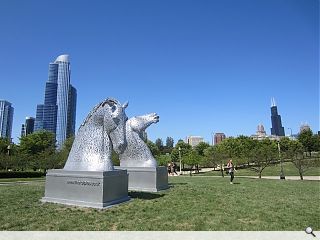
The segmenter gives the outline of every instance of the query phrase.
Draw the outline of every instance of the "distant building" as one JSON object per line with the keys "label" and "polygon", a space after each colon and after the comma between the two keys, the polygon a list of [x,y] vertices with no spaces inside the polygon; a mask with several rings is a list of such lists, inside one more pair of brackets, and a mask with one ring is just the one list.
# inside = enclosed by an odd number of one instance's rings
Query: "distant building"
{"label": "distant building", "polygon": [[216,145],[222,142],[226,137],[227,136],[223,133],[216,133],[214,134],[213,145]]}
{"label": "distant building", "polygon": [[256,134],[251,136],[253,139],[259,140],[262,140],[268,137],[265,130],[263,125],[261,124],[260,123],[257,127],[257,129]]}
{"label": "distant building", "polygon": [[11,142],[12,128],[13,120],[14,108],[13,108],[11,103],[5,100],[0,100],[0,138],[6,138],[10,140]]}
{"label": "distant building", "polygon": [[302,123],[300,126],[300,133],[307,130],[311,130],[310,125],[309,125],[306,123]]}
{"label": "distant building", "polygon": [[69,55],[60,55],[54,62],[49,64],[49,71],[48,80],[46,83],[44,104],[37,105],[35,124],[35,131],[43,129],[55,133],[58,148],[61,148],[66,138],[75,135],[76,107],[77,91],[70,83],[70,78],[71,72],[70,68]]}
{"label": "distant building", "polygon": [[197,146],[199,143],[204,142],[204,138],[200,136],[188,136],[187,138],[186,136],[186,140],[185,142],[189,144],[193,147]]}
{"label": "distant building", "polygon": [[285,132],[281,122],[281,117],[278,113],[278,112],[274,97],[273,99],[272,97],[271,102],[271,120],[272,126],[271,131],[271,135],[278,136],[285,136]]}
{"label": "distant building", "polygon": [[29,134],[30,134],[34,132],[34,128],[35,118],[31,117],[26,117],[25,123],[23,124],[22,125],[21,133],[21,137],[26,136]]}

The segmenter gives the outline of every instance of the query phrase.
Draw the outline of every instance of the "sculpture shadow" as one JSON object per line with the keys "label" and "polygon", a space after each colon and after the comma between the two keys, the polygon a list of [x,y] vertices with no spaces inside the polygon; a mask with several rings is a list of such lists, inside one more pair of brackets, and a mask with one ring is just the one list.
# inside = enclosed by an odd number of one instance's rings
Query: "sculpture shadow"
{"label": "sculpture shadow", "polygon": [[164,194],[153,193],[145,192],[129,192],[129,194],[128,194],[131,198],[138,199],[150,200],[160,198],[164,196]]}

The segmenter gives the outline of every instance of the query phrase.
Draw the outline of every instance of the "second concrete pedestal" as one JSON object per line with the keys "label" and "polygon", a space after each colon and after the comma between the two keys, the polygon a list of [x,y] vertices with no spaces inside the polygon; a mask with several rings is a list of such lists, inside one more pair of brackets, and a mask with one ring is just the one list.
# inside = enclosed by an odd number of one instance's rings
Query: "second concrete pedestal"
{"label": "second concrete pedestal", "polygon": [[155,192],[169,188],[168,187],[168,177],[167,168],[162,166],[160,167],[149,168],[143,167],[114,167],[117,169],[127,170],[129,177],[128,189],[131,191]]}

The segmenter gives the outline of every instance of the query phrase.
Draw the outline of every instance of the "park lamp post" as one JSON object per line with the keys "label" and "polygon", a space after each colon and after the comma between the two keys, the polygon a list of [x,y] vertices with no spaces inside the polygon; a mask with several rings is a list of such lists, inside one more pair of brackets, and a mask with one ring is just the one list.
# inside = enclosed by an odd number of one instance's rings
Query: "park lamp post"
{"label": "park lamp post", "polygon": [[179,166],[180,170],[179,174],[180,172],[180,176],[182,172],[180,171],[182,170],[181,165],[182,165],[181,162],[181,149],[180,145],[178,149],[179,151],[179,158],[180,164]]}
{"label": "park lamp post", "polygon": [[292,128],[287,128],[290,129],[290,140],[292,140]]}
{"label": "park lamp post", "polygon": [[283,168],[283,164],[281,156],[280,143],[280,141],[277,142],[278,148],[278,152],[280,163],[280,169],[281,167],[280,174],[280,179],[285,179],[284,171]]}

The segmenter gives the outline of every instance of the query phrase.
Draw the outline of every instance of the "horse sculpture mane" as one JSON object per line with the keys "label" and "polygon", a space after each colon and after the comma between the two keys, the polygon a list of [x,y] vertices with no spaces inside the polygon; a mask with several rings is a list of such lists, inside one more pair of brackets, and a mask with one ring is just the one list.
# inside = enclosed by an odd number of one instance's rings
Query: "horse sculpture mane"
{"label": "horse sculpture mane", "polygon": [[127,147],[123,152],[119,154],[120,162],[120,167],[157,167],[157,163],[148,147],[144,141],[144,137],[143,134],[146,128],[150,126],[152,123],[156,123],[159,121],[159,117],[156,113],[149,114],[130,118],[126,123],[126,129]]}
{"label": "horse sculpture mane", "polygon": [[113,170],[113,165],[111,159],[112,148],[113,149],[120,154],[124,150],[126,146],[125,125],[127,117],[124,111],[128,104],[121,105],[116,99],[108,98],[95,106],[90,112],[79,128],[66,163],[64,169],[67,170],[90,171],[108,171]]}

